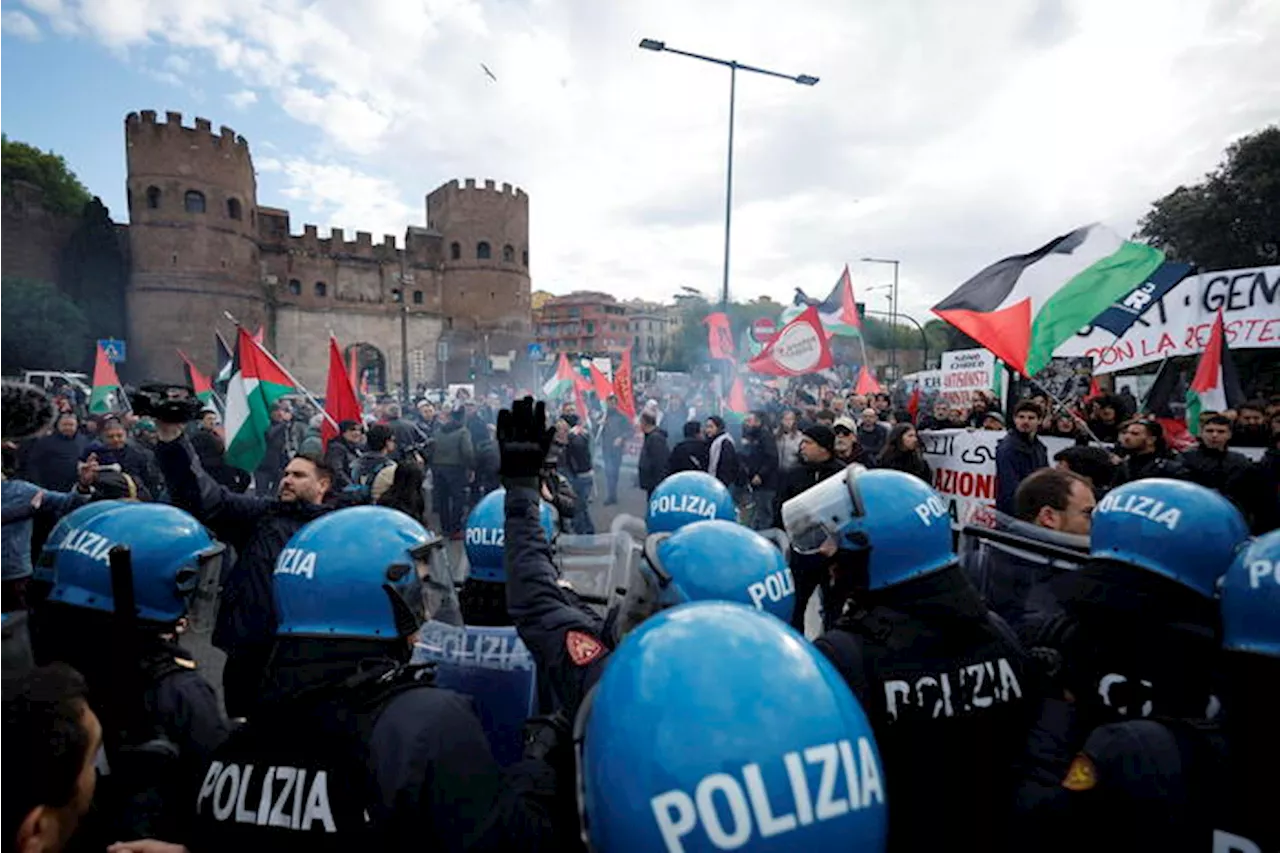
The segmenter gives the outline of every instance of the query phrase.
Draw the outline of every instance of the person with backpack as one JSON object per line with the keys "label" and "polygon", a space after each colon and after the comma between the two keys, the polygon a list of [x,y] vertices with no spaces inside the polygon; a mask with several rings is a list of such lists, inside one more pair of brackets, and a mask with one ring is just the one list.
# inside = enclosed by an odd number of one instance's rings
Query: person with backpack
{"label": "person with backpack", "polygon": [[373,424],[368,428],[366,436],[366,452],[357,458],[353,465],[353,475],[352,486],[364,497],[375,500],[391,483],[396,465],[395,458],[398,446],[392,427],[386,424]]}

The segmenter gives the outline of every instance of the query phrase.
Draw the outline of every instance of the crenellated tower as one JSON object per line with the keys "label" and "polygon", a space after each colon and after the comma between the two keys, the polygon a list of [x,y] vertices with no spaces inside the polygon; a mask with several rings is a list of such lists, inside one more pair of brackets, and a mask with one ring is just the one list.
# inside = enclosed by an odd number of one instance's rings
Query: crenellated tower
{"label": "crenellated tower", "polygon": [[523,190],[505,182],[499,189],[494,180],[486,180],[478,187],[475,179],[467,179],[462,185],[456,180],[446,183],[428,195],[426,201],[428,230],[440,233],[445,279],[442,300],[442,313],[460,324],[513,332],[527,332],[530,324],[529,225],[528,195]]}
{"label": "crenellated tower", "polygon": [[181,113],[168,112],[163,123],[152,110],[129,114],[125,121],[131,274],[128,296],[130,357],[126,374],[135,378],[181,379],[181,372],[173,348],[180,347],[202,365],[214,363],[214,327],[229,337],[233,328],[223,313],[228,310],[248,328],[255,329],[265,320],[266,300],[259,255],[255,175],[247,141],[225,126],[215,133],[209,120],[196,117],[193,127],[183,127]]}

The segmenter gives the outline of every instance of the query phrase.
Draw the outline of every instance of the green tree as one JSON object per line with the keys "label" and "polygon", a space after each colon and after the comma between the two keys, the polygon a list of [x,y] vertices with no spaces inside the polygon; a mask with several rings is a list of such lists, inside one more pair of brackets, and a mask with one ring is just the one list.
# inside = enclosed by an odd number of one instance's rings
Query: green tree
{"label": "green tree", "polygon": [[89,331],[93,338],[124,338],[126,334],[125,306],[128,269],[119,233],[110,218],[108,210],[96,196],[83,209],[83,213],[62,252],[60,287],[81,309],[90,324]]}
{"label": "green tree", "polygon": [[43,205],[51,211],[68,215],[79,215],[90,198],[90,194],[67,164],[63,157],[52,152],[45,152],[28,144],[9,140],[6,135],[0,135],[0,186],[5,194],[11,193],[13,181],[24,181],[39,187],[43,192]]}
{"label": "green tree", "polygon": [[1162,250],[1172,259],[1193,263],[1205,271],[1280,263],[1280,125],[1272,125],[1232,144],[1226,151],[1224,161],[1200,183],[1180,187],[1153,203],[1152,209],[1141,221],[1137,236]]}
{"label": "green tree", "polygon": [[4,278],[0,284],[0,366],[5,374],[15,374],[27,369],[57,369],[75,371],[83,369],[89,364],[91,342],[88,323],[79,307],[51,283],[19,278]]}

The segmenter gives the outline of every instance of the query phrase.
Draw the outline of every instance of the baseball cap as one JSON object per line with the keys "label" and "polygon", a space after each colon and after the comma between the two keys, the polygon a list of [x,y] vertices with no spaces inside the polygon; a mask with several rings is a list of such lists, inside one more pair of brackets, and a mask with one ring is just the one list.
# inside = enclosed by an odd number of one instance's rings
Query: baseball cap
{"label": "baseball cap", "polygon": [[857,426],[853,419],[846,415],[842,415],[836,419],[833,425],[833,430],[838,430],[843,429],[851,433],[856,432]]}

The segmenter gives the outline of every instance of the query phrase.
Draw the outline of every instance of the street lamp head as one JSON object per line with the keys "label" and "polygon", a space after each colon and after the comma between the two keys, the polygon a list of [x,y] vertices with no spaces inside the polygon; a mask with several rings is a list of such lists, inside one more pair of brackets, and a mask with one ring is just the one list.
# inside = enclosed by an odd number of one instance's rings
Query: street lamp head
{"label": "street lamp head", "polygon": [[665,42],[653,39],[645,38],[640,41],[639,46],[642,49],[657,51],[661,51],[665,50]]}
{"label": "street lamp head", "polygon": [[816,85],[819,81],[819,77],[802,74],[794,78],[796,83],[801,85],[812,86]]}

